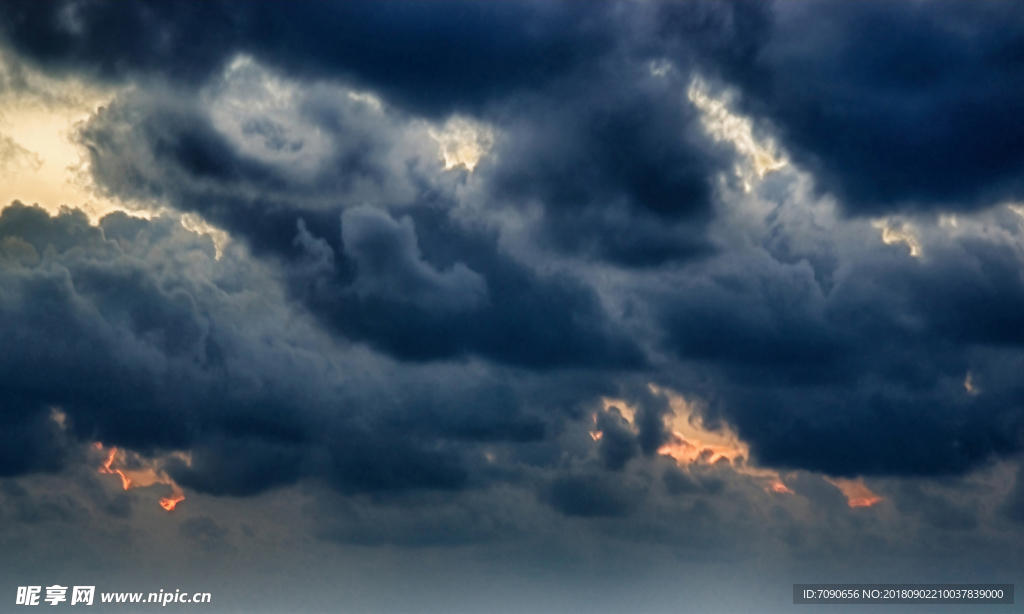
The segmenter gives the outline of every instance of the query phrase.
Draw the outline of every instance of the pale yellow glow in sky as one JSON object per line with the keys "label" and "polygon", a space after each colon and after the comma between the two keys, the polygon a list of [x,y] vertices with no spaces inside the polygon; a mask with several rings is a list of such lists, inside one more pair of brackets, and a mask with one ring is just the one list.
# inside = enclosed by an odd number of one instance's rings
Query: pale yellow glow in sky
{"label": "pale yellow glow in sky", "polygon": [[677,438],[665,446],[665,452],[682,462],[696,462],[703,454],[705,462],[714,462],[724,457],[731,462],[749,458],[749,446],[727,425],[723,424],[719,430],[710,430],[704,425],[703,420],[694,404],[681,395],[669,390],[651,385],[651,390],[656,394],[666,397],[673,411],[672,415],[666,418],[666,426]]}
{"label": "pale yellow glow in sky", "polygon": [[485,125],[462,117],[455,116],[449,119],[441,130],[429,129],[429,135],[438,142],[441,156],[445,163],[445,170],[450,170],[460,165],[472,172],[481,159],[489,152],[495,141],[494,131]]}
{"label": "pale yellow glow in sky", "polygon": [[910,250],[910,256],[915,257],[921,256],[922,252],[921,245],[911,225],[907,223],[896,221],[889,219],[881,219],[872,222],[872,226],[880,230],[883,243],[887,245],[892,245],[902,243],[908,246]]}
{"label": "pale yellow glow in sky", "polygon": [[[27,204],[37,204],[54,213],[63,205],[82,208],[94,219],[109,211],[120,207],[94,193],[87,170],[85,152],[74,143],[73,136],[76,124],[85,120],[113,98],[116,92],[88,85],[73,79],[56,79],[23,66],[19,70],[28,87],[21,89],[9,88],[0,92],[0,137],[16,144],[19,152],[15,159],[0,164],[0,206],[6,207],[15,199]],[[6,78],[16,70],[10,58],[0,57],[0,77]]]}
{"label": "pale yellow glow in sky", "polygon": [[[723,141],[731,143],[741,155],[747,158],[757,179],[762,179],[767,173],[784,168],[789,162],[778,152],[774,141],[768,139],[760,140],[754,137],[752,119],[734,114],[730,109],[730,100],[726,97],[712,97],[704,81],[695,76],[687,92],[688,100],[701,111],[702,124],[710,136],[717,141]],[[745,186],[749,192],[752,177],[739,167],[736,174],[744,180]]]}
{"label": "pale yellow glow in sky", "polygon": [[196,214],[192,213],[186,213],[181,215],[180,220],[181,225],[187,230],[202,235],[208,235],[213,242],[215,247],[215,259],[219,260],[223,253],[224,248],[230,240],[230,235],[226,232],[207,223],[203,218]]}
{"label": "pale yellow glow in sky", "polygon": [[968,371],[966,374],[965,379],[963,383],[964,387],[968,394],[974,396],[980,394],[980,390],[974,382],[973,379],[973,375],[971,371]]}
{"label": "pale yellow glow in sky", "polygon": [[[118,94],[118,90],[90,85],[75,79],[50,77],[14,61],[0,53],[0,210],[16,200],[28,205],[37,204],[52,213],[57,213],[63,205],[83,210],[94,224],[105,214],[118,210],[127,211],[135,217],[149,218],[160,211],[160,203],[122,203],[103,197],[96,189],[89,172],[87,151],[74,140],[78,127]],[[187,230],[211,236],[219,256],[230,237],[223,231],[211,226],[196,215],[187,214],[180,219]],[[3,84],[11,81],[14,73],[23,78],[26,88],[4,88]]]}
{"label": "pale yellow glow in sky", "polygon": [[86,118],[88,113],[63,110],[56,111],[42,107],[3,105],[0,132],[37,157],[41,164],[10,164],[3,167],[0,185],[0,203],[6,206],[16,199],[28,204],[38,204],[51,211],[57,211],[61,205],[84,207],[92,218],[112,206],[91,192],[86,181],[82,179],[83,156],[69,139],[75,123]]}

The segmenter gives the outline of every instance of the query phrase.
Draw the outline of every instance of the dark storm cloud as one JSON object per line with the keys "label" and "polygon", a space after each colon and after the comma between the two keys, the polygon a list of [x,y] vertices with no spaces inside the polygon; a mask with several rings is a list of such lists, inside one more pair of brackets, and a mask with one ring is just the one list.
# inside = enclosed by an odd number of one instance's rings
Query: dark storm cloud
{"label": "dark storm cloud", "polygon": [[51,419],[46,407],[32,399],[23,399],[8,397],[2,403],[0,415],[0,474],[4,476],[18,475],[35,471],[56,471],[64,464],[66,443],[61,438],[58,427]]}
{"label": "dark storm cloud", "polygon": [[261,436],[222,438],[208,438],[192,451],[190,464],[186,464],[177,459],[172,458],[167,471],[181,486],[201,492],[235,496],[253,495],[269,488],[293,483],[309,471],[302,464],[307,453],[301,445],[312,443],[304,436],[305,441],[287,442],[274,441],[275,437],[268,433]]}
{"label": "dark storm cloud", "polygon": [[[724,144],[711,143],[686,92],[695,74],[736,95],[762,127],[850,211],[879,212],[911,205],[975,209],[1013,194],[1019,164],[1006,123],[1013,96],[1010,25],[968,52],[972,29],[1017,10],[985,7],[951,34],[958,17],[929,7],[766,7],[752,4],[612,5],[457,4],[222,5],[164,4],[6,5],[9,46],[42,66],[135,85],[80,127],[93,178],[105,195],[196,213],[235,241],[228,262],[217,264],[212,245],[163,218],[149,222],[114,213],[92,228],[80,213],[47,214],[15,205],[0,217],[13,282],[4,286],[8,347],[32,348],[27,361],[6,354],[5,414],[15,446],[0,467],[10,474],[58,467],[62,443],[48,412],[52,404],[68,411],[72,434],[151,452],[189,448],[194,462],[169,467],[183,487],[239,497],[316,476],[348,495],[426,489],[455,493],[498,481],[526,483],[543,504],[567,516],[617,518],[637,513],[647,490],[631,481],[666,442],[667,400],[643,387],[650,379],[707,403],[707,425],[719,418],[735,427],[761,465],[849,475],[959,474],[1021,449],[1024,409],[1014,370],[1022,361],[1024,292],[1016,243],[971,235],[930,243],[922,260],[849,227],[787,227],[783,203],[800,182],[768,177],[740,205],[764,211],[731,211],[732,166],[746,163]],[[444,170],[433,136],[455,112],[494,132],[494,144],[473,169]],[[719,479],[670,470],[653,479],[674,497],[717,496],[726,490]],[[600,443],[567,435],[593,414],[598,396],[624,397],[638,409],[632,425],[614,412],[596,412]],[[311,315],[308,338],[328,329],[334,337],[307,347],[284,332],[284,320]],[[1002,234],[1019,238],[1019,223],[1008,210],[985,218]],[[213,267],[217,279],[196,281],[186,254]],[[741,212],[765,233],[749,241]],[[917,42],[904,50],[895,34],[906,29]],[[262,291],[273,294],[258,306],[240,304]],[[970,371],[982,392],[964,389]],[[325,352],[343,365],[323,367]]]}
{"label": "dark storm cloud", "polygon": [[69,71],[83,70],[108,79],[125,77],[127,73],[164,69],[181,78],[198,78],[222,57],[225,36],[208,37],[203,25],[228,31],[233,20],[226,6],[190,6],[184,3],[161,6],[147,6],[143,4],[121,7],[108,3],[91,5],[71,2],[55,3],[45,6],[27,2],[4,7],[4,35],[14,47],[57,69]]}
{"label": "dark storm cloud", "polygon": [[637,268],[667,265],[705,257],[715,252],[715,245],[704,235],[712,210],[716,174],[733,166],[732,155],[709,142],[696,112],[683,95],[695,73],[717,80],[748,66],[771,21],[765,6],[738,3],[680,3],[646,6],[637,4],[614,5],[616,49],[565,75],[495,102],[488,114],[508,135],[495,152],[501,164],[480,170],[488,182],[488,198],[517,206],[544,205],[544,219],[532,236],[539,245],[566,254]]}
{"label": "dark storm cloud", "polygon": [[[204,387],[210,396],[203,403],[213,421],[216,410],[233,403],[209,388],[203,373],[224,372],[225,365],[218,361],[218,332],[210,330],[209,313],[204,314],[188,276],[156,273],[146,262],[123,251],[132,245],[125,234],[144,234],[143,241],[164,239],[183,251],[213,249],[209,242],[170,236],[170,225],[145,223],[131,233],[122,213],[106,217],[99,227],[91,226],[83,213],[69,209],[53,218],[41,209],[15,204],[0,213],[0,233],[3,237],[5,291],[3,329],[6,347],[20,349],[3,353],[5,399],[31,399],[25,406],[25,424],[42,424],[53,406],[68,412],[68,428],[78,439],[111,441],[143,451],[181,447],[192,444],[192,430],[198,423],[190,407],[197,399],[191,395]],[[19,466],[33,458],[32,447],[40,436],[22,438],[3,468],[21,472],[36,468]],[[60,462],[59,450],[50,445],[45,455],[51,463]],[[184,263],[173,258],[164,264],[171,269]],[[113,226],[110,240],[104,234],[103,225]],[[19,412],[4,411],[5,419],[19,416]]]}
{"label": "dark storm cloud", "polygon": [[475,107],[518,88],[540,84],[604,53],[615,43],[610,26],[611,4],[587,9],[571,3],[482,5],[455,2],[387,4],[371,2],[335,3],[304,3],[290,7],[277,3],[70,3],[26,3],[5,5],[4,35],[16,50],[58,70],[83,70],[105,79],[122,80],[155,73],[192,85],[203,81],[229,56],[244,51],[291,72],[338,76],[375,89],[397,103],[432,113],[445,114],[456,108]]}
{"label": "dark storm cloud", "polygon": [[653,74],[649,63],[617,60],[595,74],[576,75],[514,105],[513,116],[504,127],[509,137],[495,151],[502,164],[482,169],[494,200],[523,204],[545,203],[545,220],[537,235],[538,243],[565,252],[631,266],[649,266],[704,255],[713,249],[702,233],[710,213],[712,187],[709,179],[717,170],[728,167],[728,157],[710,147],[696,120],[696,111],[682,100],[679,93],[686,88],[688,76]]}
{"label": "dark storm cloud", "polygon": [[[381,5],[376,3],[304,4],[286,9],[278,4],[204,5],[167,3],[159,6],[121,4],[9,5],[9,23],[26,24],[6,32],[11,47],[47,66],[89,71],[119,80],[167,78],[194,89],[208,82],[241,52],[293,78],[342,80],[354,87],[369,88],[389,104],[421,116],[441,119],[457,111],[492,120],[510,136],[497,152],[504,161],[492,177],[491,197],[524,205],[539,199],[549,211],[536,238],[554,249],[631,266],[648,266],[705,255],[713,249],[702,233],[710,213],[711,175],[730,165],[726,155],[709,148],[696,124],[694,111],[678,97],[694,64],[714,76],[750,63],[752,41],[762,39],[770,21],[764,8],[729,4],[694,4],[657,8],[607,3],[590,5],[509,3],[494,6],[462,3]],[[163,132],[161,156],[173,157],[189,174],[224,181],[252,180],[264,190],[283,190],[280,173],[264,165],[225,163],[229,152],[189,118],[170,135]],[[332,180],[367,175],[381,183],[394,179],[372,163],[380,144],[332,126],[345,143],[357,139],[356,156],[337,158]],[[281,126],[262,116],[245,121],[245,134],[262,137],[268,149],[297,151],[307,144],[283,134]],[[331,189],[321,180],[292,187],[299,194]],[[279,202],[259,206],[265,216]],[[667,53],[679,70],[664,62]]]}
{"label": "dark storm cloud", "polygon": [[341,216],[341,235],[346,255],[358,271],[356,280],[353,285],[355,293],[362,298],[374,297],[387,301],[406,301],[424,310],[460,312],[478,309],[489,300],[486,280],[460,262],[456,262],[448,271],[439,271],[423,260],[412,218],[407,216],[395,221],[387,212],[365,206],[346,209]]}
{"label": "dark storm cloud", "polygon": [[621,414],[618,408],[612,407],[606,412],[599,412],[596,417],[595,431],[600,432],[599,455],[605,467],[613,471],[620,471],[625,467],[626,463],[639,453],[639,446],[634,435],[631,431],[629,424]]}
{"label": "dark storm cloud", "polygon": [[[116,212],[91,222],[76,208],[56,214],[18,204],[0,210],[0,549],[18,579],[62,558],[98,577],[132,573],[165,588],[181,564],[203,582],[236,574],[240,595],[259,599],[285,568],[311,571],[296,581],[316,609],[501,609],[500,599],[529,610],[538,580],[561,596],[586,585],[588,600],[549,600],[536,610],[676,610],[688,586],[708,592],[712,611],[737,590],[717,584],[748,570],[769,588],[730,610],[756,610],[792,576],[944,570],[992,582],[1020,569],[1024,487],[1011,474],[1024,446],[1024,280],[1024,223],[1014,207],[986,207],[1015,191],[1006,102],[995,83],[1017,69],[989,59],[1013,34],[969,35],[1002,8],[952,9],[728,3],[517,4],[162,3],[0,4],[0,94],[26,106],[85,90],[110,97],[70,134],[85,150],[76,185],[99,190],[83,209],[136,208],[151,220]],[[186,496],[171,514],[156,503],[172,486],[123,490],[117,477],[96,472],[112,445],[126,453],[125,470],[153,461]],[[850,477],[882,498],[874,506],[851,508],[833,477]],[[0,170],[29,172],[37,164],[0,137]],[[759,148],[785,163],[762,176]],[[376,608],[371,593],[397,597]],[[978,113],[957,115],[967,100]]]}
{"label": "dark storm cloud", "polygon": [[738,274],[697,278],[682,300],[671,304],[665,313],[665,329],[668,333],[671,345],[681,357],[713,361],[718,360],[764,366],[774,371],[783,370],[790,364],[804,365],[810,368],[822,367],[837,354],[839,331],[833,329],[817,315],[824,299],[816,282],[802,267],[769,272],[772,278],[766,280],[762,270],[752,275]]}
{"label": "dark storm cloud", "polygon": [[[468,265],[466,278],[475,282],[469,296],[476,308],[444,310],[418,305],[407,298],[397,301],[371,294],[360,297],[358,291],[334,282],[335,278],[321,276],[303,280],[304,299],[311,309],[348,338],[366,341],[402,359],[423,360],[477,354],[508,364],[538,368],[565,366],[611,367],[638,367],[645,361],[638,348],[607,319],[594,294],[570,278],[543,278],[496,252],[492,241],[469,238],[467,246],[480,251],[464,253]],[[480,304],[483,295],[475,290],[483,287],[481,280],[486,280],[486,303]],[[454,231],[440,236],[455,241],[461,238]],[[449,294],[444,303],[462,300]],[[402,293],[409,293],[409,286],[402,286]]]}
{"label": "dark storm cloud", "polygon": [[796,160],[814,171],[821,188],[835,193],[850,212],[874,214],[900,209],[973,210],[1023,196],[1024,128],[1019,120],[1024,79],[1024,8],[1015,3],[993,3],[779,4],[775,9],[775,29],[758,53],[756,67],[737,78],[745,87],[750,111],[771,121]]}
{"label": "dark storm cloud", "polygon": [[[119,80],[157,74],[198,86],[235,54],[242,51],[292,74],[339,77],[382,94],[396,105],[437,117],[459,110],[479,113],[527,92],[548,91],[552,83],[574,83],[579,94],[601,89],[593,106],[561,123],[547,125],[565,132],[579,126],[596,146],[588,161],[614,167],[600,181],[642,182],[638,201],[664,209],[667,198],[689,212],[706,206],[700,166],[658,144],[668,132],[652,137],[645,124],[666,117],[647,100],[631,98],[630,73],[617,70],[606,79],[599,75],[612,58],[627,54],[638,66],[662,56],[742,87],[749,110],[771,122],[798,161],[816,171],[822,188],[837,193],[851,211],[876,212],[911,206],[970,209],[1019,196],[1021,164],[1017,126],[1021,11],[1014,4],[948,5],[922,4],[827,7],[823,5],[667,4],[652,8],[605,4],[583,8],[570,4],[444,4],[312,3],[286,8],[278,4],[6,3],[6,37],[12,48],[49,66],[89,71]],[[665,238],[638,254],[640,241],[605,233],[610,240],[587,247],[592,251],[601,247],[624,262],[643,262],[701,249],[699,236]],[[616,143],[646,144],[639,159],[627,159]],[[587,175],[562,175],[568,198],[580,200],[571,188]],[[613,224],[606,215],[588,213],[591,224]],[[535,178],[542,170],[517,173]]]}
{"label": "dark storm cloud", "polygon": [[[737,426],[759,461],[774,466],[811,469],[834,475],[960,473],[996,457],[1013,453],[1024,445],[1024,393],[1011,370],[1022,361],[1019,314],[1024,307],[1024,286],[1019,274],[1019,253],[1015,248],[967,236],[931,248],[924,260],[878,254],[846,267],[827,295],[821,291],[809,266],[749,265],[746,273],[710,274],[662,307],[667,343],[680,359],[701,364],[729,382],[708,392],[714,407]],[[975,388],[965,387],[969,371]],[[977,379],[987,380],[982,392]]]}
{"label": "dark storm cloud", "polygon": [[[140,219],[116,212],[91,225],[81,211],[65,208],[58,216],[16,203],[0,212],[1,337],[9,351],[2,355],[5,441],[0,470],[5,475],[20,475],[99,461],[80,458],[80,444],[96,441],[153,456],[188,449],[192,462],[170,457],[163,466],[186,491],[245,497],[313,477],[346,494],[470,490],[496,482],[537,482],[521,468],[552,466],[559,454],[557,435],[566,420],[575,421],[598,394],[619,394],[618,386],[598,373],[532,374],[461,364],[403,367],[363,350],[333,346],[306,323],[296,326],[279,277],[235,246],[228,246],[218,260],[211,240],[183,229],[176,218]],[[484,460],[480,445],[499,451],[503,460]],[[63,424],[54,418],[54,407],[64,413]]]}
{"label": "dark storm cloud", "polygon": [[[344,337],[369,343],[402,359],[423,360],[478,354],[508,364],[536,367],[563,366],[640,366],[645,360],[639,348],[606,316],[593,291],[569,278],[536,273],[498,250],[495,236],[467,231],[440,214],[452,204],[427,182],[439,171],[439,161],[412,156],[402,165],[388,156],[402,147],[402,138],[424,138],[424,134],[410,136],[403,117],[374,113],[359,101],[310,101],[295,122],[308,121],[332,139],[312,181],[293,170],[243,155],[187,100],[178,106],[144,99],[110,107],[85,128],[81,137],[92,153],[94,177],[113,195],[165,199],[181,210],[194,211],[251,245],[255,253],[272,256],[285,265],[292,293]],[[365,198],[385,205],[416,206],[394,216],[381,206],[351,206]],[[270,78],[260,71],[256,79]]]}
{"label": "dark storm cloud", "polygon": [[[273,277],[229,251],[217,261],[210,240],[182,229],[176,219],[158,218],[148,221],[113,212],[93,227],[81,211],[66,209],[58,216],[16,203],[0,212],[1,337],[8,351],[2,355],[5,427],[1,471],[6,476],[61,468],[78,443],[97,440],[150,455],[177,449],[192,450],[192,463],[170,462],[168,472],[187,488],[216,494],[249,495],[310,476],[319,477],[348,492],[464,487],[468,479],[460,442],[534,440],[544,435],[545,423],[540,415],[525,416],[520,398],[493,404],[487,381],[452,382],[442,400],[434,375],[407,374],[411,389],[404,404],[389,400],[373,378],[354,380],[344,371],[371,367],[353,362],[345,368],[320,351],[312,333],[286,327],[288,317],[281,295],[274,304]],[[429,434],[415,431],[419,421],[405,412],[428,403],[440,417]],[[67,414],[64,426],[53,418],[53,407]],[[537,394],[551,383],[541,383],[539,389],[526,385],[527,394]]]}
{"label": "dark storm cloud", "polygon": [[620,517],[628,515],[638,504],[638,492],[621,481],[599,474],[561,476],[554,480],[541,492],[541,499],[565,515],[583,517]]}

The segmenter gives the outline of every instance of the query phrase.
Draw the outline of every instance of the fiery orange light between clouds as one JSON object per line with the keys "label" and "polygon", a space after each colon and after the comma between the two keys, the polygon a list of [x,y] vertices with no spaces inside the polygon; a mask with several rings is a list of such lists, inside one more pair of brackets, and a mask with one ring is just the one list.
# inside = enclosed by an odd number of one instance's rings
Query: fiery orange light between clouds
{"label": "fiery orange light between clouds", "polygon": [[882,498],[868,488],[860,478],[853,480],[838,478],[826,478],[827,481],[835,486],[846,496],[849,507],[853,508],[870,507],[882,501]]}
{"label": "fiery orange light between clouds", "polygon": [[[670,440],[658,450],[659,454],[673,458],[680,466],[685,467],[695,464],[710,464],[725,461],[738,472],[763,481],[765,492],[780,494],[795,494],[783,482],[778,471],[749,465],[748,461],[750,454],[749,446],[727,424],[714,431],[706,427],[695,403],[686,399],[676,392],[650,384],[649,388],[655,394],[666,398],[672,410],[672,414],[665,416],[665,425],[671,434]],[[844,495],[852,508],[872,507],[883,499],[868,488],[860,478],[855,480],[824,477],[828,482],[838,488]],[[602,401],[605,412],[615,407],[636,433],[635,419],[636,409],[622,400],[604,397]],[[601,439],[602,433],[596,430],[589,433],[596,442]]]}
{"label": "fiery orange light between clouds", "polygon": [[[111,466],[118,451],[116,447],[112,447],[104,464],[99,469],[99,473],[104,474],[119,475],[121,479],[124,490],[128,490],[131,486],[131,480],[119,469],[113,469]],[[102,449],[102,445],[99,441],[94,444],[98,449]]]}
{"label": "fiery orange light between clouds", "polygon": [[[166,511],[172,511],[185,497],[182,489],[167,474],[160,466],[162,459],[146,459],[137,454],[111,447],[103,464],[99,469],[99,473],[119,476],[126,491],[134,487],[146,487],[156,484],[164,484],[170,486],[172,490],[171,496],[160,499],[159,503]],[[191,459],[189,455],[179,452],[174,452],[170,456],[179,458],[191,465]],[[121,465],[129,464],[139,467],[135,469],[123,469],[112,467],[115,460]],[[103,450],[104,446],[100,441],[93,444],[95,450]]]}
{"label": "fiery orange light between clouds", "polygon": [[181,494],[173,497],[162,498],[159,502],[164,509],[168,511],[173,511],[179,502],[183,501],[185,497]]}
{"label": "fiery orange light between clouds", "polygon": [[[658,450],[659,454],[671,457],[681,466],[685,467],[697,463],[714,463],[725,460],[738,472],[767,482],[765,491],[779,494],[792,494],[791,490],[783,483],[777,471],[750,466],[746,462],[749,457],[749,446],[739,439],[738,435],[725,425],[719,430],[711,430],[705,427],[701,416],[693,404],[677,393],[651,384],[649,388],[653,393],[665,397],[668,401],[673,413],[665,417],[666,427],[671,434],[670,440]],[[608,411],[612,406],[616,407],[633,427],[636,409],[617,399],[603,398],[604,410]],[[599,439],[601,434],[592,434],[592,438]]]}

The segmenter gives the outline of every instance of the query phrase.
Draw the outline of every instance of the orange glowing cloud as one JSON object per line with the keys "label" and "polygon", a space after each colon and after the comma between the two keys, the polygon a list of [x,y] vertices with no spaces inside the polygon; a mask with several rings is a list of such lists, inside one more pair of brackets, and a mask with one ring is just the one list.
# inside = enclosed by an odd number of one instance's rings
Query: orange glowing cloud
{"label": "orange glowing cloud", "polygon": [[839,478],[829,478],[824,478],[839,489],[847,499],[849,507],[854,508],[870,507],[884,500],[866,486],[861,478],[854,480]]}
{"label": "orange glowing cloud", "polygon": [[665,418],[667,430],[672,434],[670,440],[658,452],[676,459],[680,464],[691,464],[697,462],[715,463],[723,459],[734,465],[744,465],[749,455],[749,447],[727,424],[714,431],[706,427],[697,404],[670,390],[649,385],[653,393],[666,398],[673,412]]}
{"label": "orange glowing cloud", "polygon": [[[99,469],[99,473],[104,474],[119,475],[121,479],[124,490],[128,490],[131,486],[131,480],[119,469],[113,469],[111,466],[114,461],[118,451],[117,447],[112,447],[108,455],[104,464]],[[97,443],[102,450],[102,444]]]}
{"label": "orange glowing cloud", "polygon": [[[674,391],[649,384],[651,392],[666,399],[672,411],[664,417],[666,430],[670,433],[669,440],[657,451],[661,455],[672,458],[680,467],[687,468],[693,465],[726,463],[739,474],[750,476],[763,486],[765,492],[778,495],[791,495],[795,494],[783,481],[779,471],[749,464],[750,448],[727,423],[713,429],[706,427],[699,401],[687,399]],[[884,499],[869,489],[860,478],[856,480],[824,477],[842,492],[851,508],[870,508]],[[634,433],[640,432],[635,423],[637,409],[623,400],[605,397],[602,401],[604,412],[617,411],[627,422]],[[602,433],[598,430],[592,430],[589,435],[596,441],[601,439]],[[599,414],[594,413],[595,425]]]}
{"label": "orange glowing cloud", "polygon": [[[749,447],[727,424],[713,430],[705,425],[697,404],[670,390],[649,384],[652,393],[666,398],[672,411],[665,419],[665,425],[670,435],[669,440],[657,452],[662,455],[670,457],[683,467],[695,464],[710,464],[726,462],[739,473],[753,477],[762,482],[766,492],[777,494],[794,494],[783,482],[778,472],[748,465]],[[604,411],[611,411],[614,406],[625,419],[634,432],[638,432],[635,423],[636,408],[622,400],[606,397],[602,399]],[[600,431],[593,431],[590,436],[597,440],[601,438]]]}
{"label": "orange glowing cloud", "polygon": [[169,511],[173,511],[178,503],[184,500],[184,494],[180,494],[175,496],[162,498],[160,499],[159,503],[165,510]]}
{"label": "orange glowing cloud", "polygon": [[[161,499],[159,503],[166,511],[172,511],[185,498],[182,490],[166,472],[163,467],[166,458],[148,459],[136,453],[120,450],[116,447],[111,447],[106,457],[105,461],[99,469],[99,473],[120,476],[124,490],[137,487],[147,487],[157,484],[163,484],[171,487],[172,491],[170,496]],[[168,456],[178,458],[191,465],[191,457],[187,454],[180,452],[174,452]],[[101,442],[96,442],[92,445],[97,451],[101,451],[105,448]],[[115,463],[123,468],[113,467]]]}

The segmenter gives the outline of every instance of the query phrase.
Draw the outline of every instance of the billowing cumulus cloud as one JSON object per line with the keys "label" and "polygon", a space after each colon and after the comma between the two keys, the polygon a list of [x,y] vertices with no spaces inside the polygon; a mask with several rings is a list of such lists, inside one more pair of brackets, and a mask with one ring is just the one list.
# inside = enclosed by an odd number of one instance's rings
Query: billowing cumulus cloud
{"label": "billowing cumulus cloud", "polygon": [[[21,349],[5,356],[6,434],[3,473],[13,475],[35,470],[56,470],[77,441],[101,441],[148,454],[191,449],[190,463],[170,462],[168,472],[183,486],[205,492],[245,495],[315,474],[356,490],[433,486],[458,487],[466,480],[457,450],[426,450],[401,424],[407,405],[379,396],[385,390],[370,383],[395,366],[363,352],[339,355],[317,339],[309,324],[291,324],[284,296],[272,289],[281,282],[273,272],[247,260],[244,252],[232,247],[218,260],[211,240],[186,230],[173,218],[138,219],[122,213],[109,214],[93,227],[82,213],[69,209],[54,217],[39,209],[15,203],[0,213],[4,280],[4,337],[8,346]],[[514,402],[434,425],[443,439],[535,439],[544,433],[542,418],[519,415],[522,406]],[[427,409],[434,384],[412,382],[408,383],[424,389],[411,400]],[[54,407],[62,412],[61,424],[53,419]]]}
{"label": "billowing cumulus cloud", "polygon": [[[360,90],[357,73],[287,75],[284,65],[241,44],[204,51],[220,58],[190,87],[170,89],[159,80],[181,76],[142,64],[113,73],[89,37],[89,20],[110,9],[70,6],[50,16],[60,36],[91,52],[67,58],[59,45],[36,52],[40,61],[72,66],[95,53],[97,71],[124,80],[152,73],[153,86],[126,91],[79,129],[96,183],[108,197],[130,204],[154,202],[200,217],[251,252],[283,290],[281,300],[296,300],[340,341],[362,342],[399,360],[480,359],[536,369],[567,366],[637,368],[649,363],[649,377],[686,386],[690,370],[712,374],[695,392],[716,400],[709,410],[735,424],[761,463],[847,475],[959,472],[1020,447],[1016,385],[984,373],[991,346],[1014,347],[1020,222],[1011,211],[986,213],[1004,229],[1000,236],[980,237],[967,221],[952,234],[928,221],[875,224],[883,244],[908,246],[910,259],[885,247],[862,250],[852,237],[878,232],[837,216],[850,202],[814,196],[830,179],[787,166],[779,147],[802,151],[783,126],[773,142],[736,113],[764,93],[736,73],[747,59],[722,53],[720,40],[757,30],[752,40],[771,48],[767,35],[788,13],[767,21],[739,9],[700,7],[670,13],[647,56],[629,28],[618,34],[628,50],[604,48],[604,64],[566,64],[543,80],[516,84],[518,95],[493,96],[479,120],[436,121],[390,89]],[[74,292],[95,292],[100,314],[116,319],[160,353],[151,360],[189,358],[206,369],[226,358],[212,323],[193,295],[131,274],[84,270],[72,276]],[[250,451],[267,483],[289,482],[306,462],[304,429],[283,429],[279,441],[223,442]],[[869,432],[880,411],[905,428],[922,421],[916,445],[882,434],[863,446],[850,430]],[[601,424],[605,468],[620,470],[635,452],[612,423]],[[183,444],[187,428],[176,415],[153,409],[151,420],[166,427],[165,440],[130,442],[143,446]],[[636,32],[648,32],[661,10],[616,8]],[[598,283],[596,276],[666,262],[693,262]],[[984,395],[963,394],[958,385],[967,371],[988,381]],[[106,234],[131,233],[140,220],[105,217]],[[603,8],[587,15],[594,32],[614,33]],[[561,7],[545,15],[517,8],[522,19],[576,19]],[[640,447],[649,455],[665,438],[641,427]],[[198,453],[196,467],[214,467],[234,454]],[[129,21],[145,18],[149,7],[127,6],[117,13]],[[452,163],[462,137],[472,163]],[[694,27],[706,34],[685,45],[679,36]],[[167,36],[194,16],[168,21]],[[695,68],[718,79],[710,89]],[[268,406],[284,402],[266,390]],[[197,55],[179,61],[203,65]]]}
{"label": "billowing cumulus cloud", "polygon": [[[1024,427],[1024,223],[1016,114],[1016,5],[630,4],[274,4],[4,4],[4,91],[29,91],[31,83],[89,83],[109,97],[64,135],[80,184],[104,204],[13,202],[0,213],[0,514],[43,534],[53,525],[158,526],[140,502],[184,495],[147,547],[175,540],[213,566],[259,543],[268,559],[354,548],[378,556],[410,547],[441,560],[578,572],[598,591],[604,578],[670,558],[685,566],[762,562],[802,571],[823,560],[850,573],[942,556],[979,562],[1000,543],[1021,544]],[[0,125],[0,171],[30,175],[38,160]],[[994,559],[1013,570],[1019,556],[1003,553]]]}
{"label": "billowing cumulus cloud", "polygon": [[342,242],[357,271],[357,279],[354,285],[356,294],[363,296],[393,297],[398,300],[406,299],[428,310],[453,311],[471,310],[486,302],[487,292],[485,280],[460,262],[455,263],[449,271],[437,271],[422,260],[412,219],[406,216],[397,222],[387,214],[369,207],[354,207],[342,213]]}
{"label": "billowing cumulus cloud", "polygon": [[[215,84],[190,101],[128,97],[103,112],[82,129],[81,139],[89,150],[94,176],[111,197],[140,200],[159,199],[179,209],[196,213],[246,242],[255,253],[286,262],[290,290],[331,326],[351,338],[366,341],[400,357],[424,359],[476,354],[519,365],[586,364],[633,366],[643,363],[643,355],[607,315],[591,290],[572,280],[531,270],[498,249],[493,236],[453,222],[444,213],[454,207],[459,179],[443,169],[443,156],[426,120],[406,117],[345,88],[284,82],[245,58],[235,60]],[[311,135],[309,145],[282,152],[262,136],[250,134],[220,118],[224,105],[235,110],[231,117],[277,112],[279,135]],[[224,103],[221,90],[231,91],[242,78],[245,94]]]}

